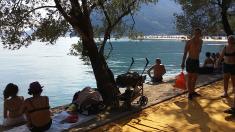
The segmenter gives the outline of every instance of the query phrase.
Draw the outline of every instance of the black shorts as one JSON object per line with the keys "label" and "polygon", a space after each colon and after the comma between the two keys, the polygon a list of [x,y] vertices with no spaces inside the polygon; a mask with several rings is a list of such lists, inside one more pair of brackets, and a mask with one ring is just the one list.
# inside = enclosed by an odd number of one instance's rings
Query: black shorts
{"label": "black shorts", "polygon": [[31,127],[30,130],[32,132],[43,132],[47,130],[51,127],[52,121],[51,119],[50,122],[45,125],[40,127],[35,127],[37,126],[32,125],[32,129]]}
{"label": "black shorts", "polygon": [[199,69],[199,61],[200,60],[196,59],[187,58],[186,63],[186,71],[189,73],[198,73]]}
{"label": "black shorts", "polygon": [[162,82],[163,78],[162,77],[158,78],[153,77],[152,80],[152,82]]}
{"label": "black shorts", "polygon": [[232,75],[235,75],[235,64],[228,64],[224,63],[223,66],[223,71],[224,73],[228,73]]}

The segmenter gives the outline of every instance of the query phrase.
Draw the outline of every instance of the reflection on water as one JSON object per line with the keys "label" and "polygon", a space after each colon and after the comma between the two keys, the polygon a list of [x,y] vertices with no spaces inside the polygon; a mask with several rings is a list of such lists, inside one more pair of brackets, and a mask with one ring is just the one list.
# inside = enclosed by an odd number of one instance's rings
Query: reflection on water
{"label": "reflection on water", "polygon": [[[49,45],[45,46],[45,44],[40,42],[34,42],[31,46],[15,51],[10,51],[6,49],[0,49],[0,97],[2,97],[2,91],[8,83],[12,82],[18,85],[20,89],[19,94],[25,96],[25,98],[29,97],[27,91],[29,83],[35,81],[39,81],[44,87],[43,94],[49,96],[51,106],[53,107],[59,105],[70,103],[73,93],[88,85],[94,87],[96,86],[94,77],[90,66],[84,64],[84,62],[78,57],[67,55],[71,44],[77,42],[78,38],[60,38],[55,46]],[[125,40],[113,42],[113,47],[114,49],[108,61],[110,67],[116,76],[126,72],[131,62],[131,57],[135,57],[135,63],[133,66],[132,70],[140,72],[142,71],[145,64],[145,57],[149,58],[150,64],[154,64],[155,57],[161,58],[166,67],[168,77],[180,72],[180,66],[184,44],[180,41],[132,41]],[[204,45],[202,50],[201,61],[204,57],[204,53],[207,51],[216,52],[221,49],[222,45],[213,44],[208,45]],[[0,119],[2,116],[2,110],[3,102],[1,99],[0,104]]]}

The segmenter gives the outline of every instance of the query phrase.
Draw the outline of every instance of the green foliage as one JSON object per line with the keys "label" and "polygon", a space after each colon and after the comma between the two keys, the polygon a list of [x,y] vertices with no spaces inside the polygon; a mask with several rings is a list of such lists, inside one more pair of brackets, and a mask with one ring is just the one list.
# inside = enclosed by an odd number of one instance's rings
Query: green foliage
{"label": "green foliage", "polygon": [[86,51],[83,49],[83,45],[82,45],[81,41],[78,41],[78,43],[74,44],[73,43],[70,49],[70,53],[69,51],[68,55],[79,56],[81,60],[82,58],[83,61],[83,63],[84,61],[86,65],[90,65],[90,61],[88,56],[87,55]]}
{"label": "green foliage", "polygon": [[[0,2],[0,27],[1,31],[0,34],[3,45],[7,48],[12,49],[17,49],[23,46],[28,46],[31,42],[35,40],[39,40],[43,42],[48,42],[52,44],[61,36],[65,36],[67,33],[75,31],[80,35],[80,27],[74,27],[68,19],[65,19],[63,14],[59,10],[58,6],[56,6],[56,1],[60,4],[62,8],[64,13],[69,17],[73,14],[77,15],[77,21],[83,21],[84,16],[89,17],[91,21],[96,21],[91,23],[93,23],[92,29],[86,29],[88,30],[92,30],[95,36],[93,37],[101,37],[103,38],[105,34],[111,34],[115,37],[120,37],[134,31],[132,25],[131,20],[132,22],[131,16],[139,9],[142,4],[155,3],[158,1],[156,0],[86,0],[84,5],[86,6],[89,11],[89,14],[85,14],[85,9],[82,4],[82,0],[5,0]],[[79,7],[76,7],[74,3],[79,2]],[[98,22],[99,24],[94,24]]]}
{"label": "green foliage", "polygon": [[[203,29],[204,30],[204,34],[209,35],[220,33],[223,28],[223,26],[221,22],[221,8],[218,2],[218,0],[190,0],[192,1],[184,0],[174,0],[177,2],[181,5],[183,12],[180,14],[175,14],[176,21],[175,21],[178,32],[189,35],[193,32],[192,31],[195,27],[199,27]],[[227,6],[228,9],[231,5],[231,4],[229,1],[226,6]],[[232,3],[235,0],[231,0]],[[230,0],[226,0],[228,1]]]}

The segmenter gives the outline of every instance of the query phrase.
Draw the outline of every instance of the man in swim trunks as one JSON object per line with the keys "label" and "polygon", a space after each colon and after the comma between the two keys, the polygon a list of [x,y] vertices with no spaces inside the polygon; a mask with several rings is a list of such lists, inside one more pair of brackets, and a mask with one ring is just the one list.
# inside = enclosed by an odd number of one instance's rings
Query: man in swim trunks
{"label": "man in swim trunks", "polygon": [[[163,77],[162,77],[166,72],[165,66],[161,63],[161,59],[157,58],[155,62],[157,63],[151,67],[147,72],[153,83],[154,82],[159,83],[163,81]],[[154,72],[154,76],[151,75],[151,71],[153,70]]]}
{"label": "man in swim trunks", "polygon": [[[185,59],[186,61],[186,70],[188,74],[187,85],[189,94],[188,95],[188,99],[192,100],[194,96],[195,97],[199,96],[201,95],[196,92],[195,91],[195,85],[197,80],[199,65],[199,57],[201,50],[202,44],[203,42],[201,38],[202,37],[202,33],[201,29],[197,28],[194,31],[194,36],[188,41],[187,42],[185,46],[184,53],[182,61],[181,68],[184,69],[185,65]],[[186,59],[187,56],[187,61]]]}

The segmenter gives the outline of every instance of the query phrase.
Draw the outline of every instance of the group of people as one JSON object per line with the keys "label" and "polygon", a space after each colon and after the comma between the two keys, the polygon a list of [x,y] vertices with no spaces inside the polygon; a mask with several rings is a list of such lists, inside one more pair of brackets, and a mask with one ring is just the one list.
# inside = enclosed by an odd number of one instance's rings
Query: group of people
{"label": "group of people", "polygon": [[202,67],[199,68],[199,74],[208,74],[217,73],[221,73],[222,71],[222,63],[220,62],[218,62],[220,57],[220,53],[214,53],[206,52],[206,55],[205,53],[206,58],[204,62]]}
{"label": "group of people", "polygon": [[[198,76],[198,74],[208,74],[216,72],[223,72],[224,76],[224,93],[221,97],[223,98],[228,97],[228,86],[230,78],[231,78],[233,90],[234,97],[233,106],[229,109],[224,111],[227,113],[234,114],[235,114],[235,35],[232,35],[228,36],[228,44],[224,46],[223,50],[219,53],[214,53],[206,52],[206,58],[202,67],[200,67],[199,60],[200,53],[202,48],[203,40],[201,39],[202,35],[202,30],[198,28],[194,30],[194,36],[188,41],[187,42],[184,49],[184,53],[181,66],[181,67],[183,71],[186,66],[187,76],[187,81],[188,95],[188,99],[191,100],[195,97],[200,97],[201,95],[199,93],[195,92],[195,87]],[[166,72],[165,67],[162,63],[161,65],[161,61],[158,57],[156,60],[156,64],[151,67],[147,72],[153,82],[162,82],[163,78],[163,76]],[[153,75],[150,74],[153,69]]]}
{"label": "group of people", "polygon": [[19,90],[18,86],[12,83],[9,83],[4,90],[3,94],[4,96],[4,120],[3,125],[6,126],[12,126],[23,123],[23,122],[27,122],[27,125],[30,131],[35,132],[40,132],[45,131],[49,129],[52,123],[51,115],[50,110],[49,100],[47,96],[42,96],[41,94],[43,90],[43,85],[42,87],[38,81],[30,83],[28,91],[28,95],[32,95],[32,97],[28,98],[25,101],[23,96],[19,96],[17,95]]}
{"label": "group of people", "polygon": [[[44,131],[49,129],[52,123],[51,115],[50,110],[49,100],[47,96],[41,96],[43,86],[41,86],[39,82],[36,81],[29,84],[28,94],[33,96],[24,100],[24,97],[17,95],[18,91],[18,86],[10,82],[6,87],[3,93],[4,97],[4,121],[3,125],[8,126],[19,124],[17,123],[27,122],[27,125],[31,131],[35,132],[39,132]],[[227,113],[235,114],[235,36],[231,34],[228,38],[228,43],[223,49],[220,54],[216,54],[211,57],[211,53],[207,52],[205,61],[203,67],[210,68],[219,68],[223,59],[223,63],[224,83],[224,94],[220,97],[228,97],[228,86],[229,80],[231,77],[234,97],[234,101],[233,106],[229,109],[224,111]],[[186,66],[187,76],[188,99],[191,100],[196,97],[200,97],[201,95],[195,91],[195,87],[198,76],[198,73],[200,73],[199,61],[199,57],[201,50],[203,41],[201,40],[202,33],[201,29],[197,28],[194,32],[194,36],[186,43],[183,57],[181,67],[183,70]],[[147,72],[148,74],[154,82],[162,82],[163,80],[162,76],[166,73],[165,67],[161,62],[159,58],[156,59],[156,64],[151,67]],[[155,71],[153,75],[151,75],[151,70]]]}
{"label": "group of people", "polygon": [[[201,40],[202,33],[201,29],[197,28],[194,32],[194,36],[188,41],[187,42],[185,46],[184,53],[182,61],[181,68],[184,69],[186,63],[186,70],[188,74],[187,82],[188,94],[188,99],[191,100],[195,97],[197,97],[201,96],[199,93],[195,92],[195,86],[197,79],[199,71],[199,57],[201,50],[203,41]],[[220,55],[217,60],[217,62],[212,61],[214,62],[217,68],[221,64],[222,59],[223,61],[223,66],[222,64],[224,76],[224,94],[220,97],[228,97],[228,86],[229,80],[231,77],[232,83],[234,98],[232,107],[224,111],[227,113],[231,114],[235,114],[235,37],[234,35],[230,35],[229,37],[228,35],[228,44],[224,46],[223,50],[221,51]],[[212,64],[209,59],[211,58],[209,58],[206,63],[208,63],[205,65]]]}

